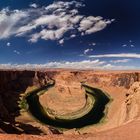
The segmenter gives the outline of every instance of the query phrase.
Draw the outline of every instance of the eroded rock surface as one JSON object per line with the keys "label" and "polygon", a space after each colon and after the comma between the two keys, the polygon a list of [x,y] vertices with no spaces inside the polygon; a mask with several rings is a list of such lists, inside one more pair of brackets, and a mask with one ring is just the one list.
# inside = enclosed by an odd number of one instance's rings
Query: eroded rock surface
{"label": "eroded rock surface", "polygon": [[[113,100],[108,109],[107,117],[106,119],[106,123],[98,126],[90,126],[87,128],[83,128],[78,134],[91,133],[97,133],[109,131],[109,129],[113,130],[118,127],[118,132],[120,127],[126,125],[131,125],[131,122],[139,120],[140,116],[140,71],[112,71],[108,72],[100,71],[65,70],[57,70],[49,69],[45,71],[8,71],[0,70],[0,111],[1,109],[0,116],[0,132],[3,133],[29,134],[36,134],[40,135],[45,134],[53,134],[49,127],[42,125],[35,121],[31,120],[28,115],[23,116],[19,119],[15,119],[20,115],[20,108],[18,107],[18,103],[20,95],[24,93],[27,89],[29,87],[35,86],[39,87],[46,84],[50,79],[54,79],[57,84],[54,90],[55,90],[54,94],[51,92],[49,97],[43,96],[40,99],[43,104],[48,104],[58,112],[61,114],[71,111],[73,111],[85,104],[84,103],[84,94],[77,90],[81,88],[80,86],[80,82],[84,82],[94,87],[99,88],[106,92],[110,95]],[[65,133],[73,133],[77,134],[74,130],[70,130]],[[64,107],[63,103],[64,101],[67,102]],[[71,102],[73,104],[71,107]],[[4,129],[6,127],[7,131]],[[123,128],[120,129],[123,130]]]}

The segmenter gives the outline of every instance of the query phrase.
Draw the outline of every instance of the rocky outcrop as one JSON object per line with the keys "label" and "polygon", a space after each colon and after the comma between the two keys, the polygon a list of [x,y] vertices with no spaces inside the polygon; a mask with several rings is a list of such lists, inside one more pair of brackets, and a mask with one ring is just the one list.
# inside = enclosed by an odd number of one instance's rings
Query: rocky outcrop
{"label": "rocky outcrop", "polygon": [[[106,91],[111,95],[114,100],[111,107],[109,111],[108,120],[113,119],[111,120],[109,126],[116,118],[121,117],[119,112],[117,117],[117,115],[116,115],[119,109],[123,103],[126,109],[122,112],[126,112],[126,116],[120,124],[133,119],[138,115],[139,117],[139,100],[138,102],[139,95],[137,90],[140,90],[134,88],[130,89],[132,93],[128,92],[125,92],[136,82],[140,82],[140,72],[126,71],[119,72],[115,71],[106,72],[102,71],[96,71],[86,70],[88,71],[80,70],[57,70],[49,69],[45,71],[18,71],[14,70],[10,71],[1,70],[0,73],[0,111],[1,109],[0,116],[0,121],[8,123],[15,124],[15,117],[19,115],[19,109],[18,104],[19,98],[21,93],[24,93],[29,86],[33,86],[34,85],[39,87],[46,84],[50,79],[54,79],[58,84],[59,82],[58,87],[60,85],[68,85],[70,88],[73,84],[75,85],[81,83],[79,82],[84,82],[95,87],[100,88]],[[69,95],[73,95],[73,93],[74,89],[70,89],[66,86],[66,87],[61,86],[58,88],[60,93],[61,92],[68,91]],[[117,124],[117,122],[115,125],[115,122],[113,128]],[[134,97],[136,98],[132,98],[132,96]],[[134,87],[136,86],[135,84]]]}
{"label": "rocky outcrop", "polygon": [[132,120],[140,118],[140,82],[135,82],[131,87],[126,94],[126,102],[125,100],[126,106],[126,113],[127,111],[126,121],[132,121]]}
{"label": "rocky outcrop", "polygon": [[100,84],[106,86],[112,86],[116,87],[116,86],[128,88],[135,82],[138,81],[140,81],[140,73],[134,73],[136,72],[132,73],[134,72],[130,73],[125,72],[123,73],[119,73],[115,72],[117,73],[113,72],[115,73],[91,73],[90,77],[88,74],[87,79],[90,82],[92,82],[96,84]]}
{"label": "rocky outcrop", "polygon": [[133,122],[132,122],[117,128],[103,132],[98,133],[94,134],[85,134],[81,135],[77,134],[77,135],[72,134],[74,135],[69,134],[65,135],[47,135],[43,136],[29,135],[8,135],[0,134],[0,140],[10,140],[8,139],[17,140],[139,140],[140,121],[135,121]]}
{"label": "rocky outcrop", "polygon": [[20,94],[25,92],[25,91],[28,87],[33,85],[40,86],[46,84],[49,79],[49,77],[53,77],[55,73],[56,72],[47,72],[31,71],[0,71],[0,109],[4,111],[1,111],[0,114],[0,118],[4,120],[5,121],[14,121],[15,115],[16,117],[19,113],[18,101],[19,99]]}

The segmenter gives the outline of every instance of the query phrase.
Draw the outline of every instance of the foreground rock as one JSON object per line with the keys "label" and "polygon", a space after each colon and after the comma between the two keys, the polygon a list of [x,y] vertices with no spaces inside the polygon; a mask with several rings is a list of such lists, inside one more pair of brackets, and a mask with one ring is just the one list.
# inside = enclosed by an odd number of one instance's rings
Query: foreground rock
{"label": "foreground rock", "polygon": [[0,136],[0,140],[10,140],[8,139],[17,140],[94,140],[92,139],[97,140],[131,140],[136,139],[134,140],[139,140],[140,121],[134,121],[127,124],[117,128],[115,128],[111,130],[106,131],[94,134],[78,135],[49,135],[43,136],[27,135],[12,135],[8,134],[8,135],[1,134]]}

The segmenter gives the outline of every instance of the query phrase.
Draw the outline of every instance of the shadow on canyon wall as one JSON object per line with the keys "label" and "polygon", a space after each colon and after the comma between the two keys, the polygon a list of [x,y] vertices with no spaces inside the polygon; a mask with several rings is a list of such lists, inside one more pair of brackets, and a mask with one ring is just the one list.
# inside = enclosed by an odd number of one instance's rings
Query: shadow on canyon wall
{"label": "shadow on canyon wall", "polygon": [[18,126],[24,130],[23,132],[22,132],[18,130],[15,126],[16,123],[14,118],[20,115],[20,109],[18,105],[19,98],[21,93],[24,93],[29,86],[31,86],[35,85],[40,87],[41,86],[45,85],[50,78],[53,77],[54,73],[49,73],[30,71],[0,71],[0,111],[1,109],[0,116],[0,129],[1,129],[6,133],[14,133],[19,134],[23,133],[36,134],[40,134],[41,132],[41,131],[34,127],[30,125],[20,124],[20,126]]}

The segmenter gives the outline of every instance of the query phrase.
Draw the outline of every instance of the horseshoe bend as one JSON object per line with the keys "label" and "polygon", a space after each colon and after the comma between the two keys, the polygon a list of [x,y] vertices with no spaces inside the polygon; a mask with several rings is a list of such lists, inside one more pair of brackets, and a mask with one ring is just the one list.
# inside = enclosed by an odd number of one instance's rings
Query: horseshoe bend
{"label": "horseshoe bend", "polygon": [[133,139],[133,137],[137,138],[139,132],[140,124],[140,71],[106,71],[59,69],[45,69],[41,70],[0,70],[0,110],[1,108],[0,117],[0,139],[10,139],[8,138],[19,139],[65,139],[71,140],[76,139],[123,139]]}
{"label": "horseshoe bend", "polygon": [[[26,110],[30,112],[34,117],[40,121],[45,124],[62,128],[79,128],[92,124],[96,124],[101,120],[104,115],[103,110],[104,112],[105,106],[109,100],[109,98],[101,91],[99,89],[95,89],[88,86],[84,84],[81,84],[81,88],[85,88],[85,103],[81,109],[81,107],[76,111],[70,112],[72,111],[64,111],[68,113],[57,113],[55,107],[54,109],[50,109],[48,105],[47,107],[47,104],[49,104],[49,101],[44,103],[44,104],[41,105],[39,101],[40,94],[44,97],[41,97],[45,99],[44,93],[45,95],[45,91],[47,95],[47,89],[49,94],[49,87],[54,85],[54,83],[50,84],[47,85],[49,86],[45,86],[39,89],[36,89],[29,93],[28,92],[23,102],[27,102],[26,103],[28,106]],[[74,100],[70,97],[67,98],[70,98],[63,103],[63,104],[67,103],[71,105],[71,109],[72,108]],[[50,94],[50,96],[54,93],[55,95],[55,90],[54,88]],[[58,101],[56,100],[58,99],[54,98],[54,104]],[[68,109],[63,107],[65,106],[61,106],[62,109]],[[78,95],[77,97],[73,97],[78,99]],[[57,108],[59,105],[60,104],[57,104]],[[76,89],[76,86],[73,87]],[[74,103],[77,104],[77,101]],[[70,86],[67,87],[71,88]],[[66,93],[67,92],[63,93],[66,94]],[[47,99],[46,97],[46,99],[45,102]],[[70,100],[72,101],[67,101]]]}

